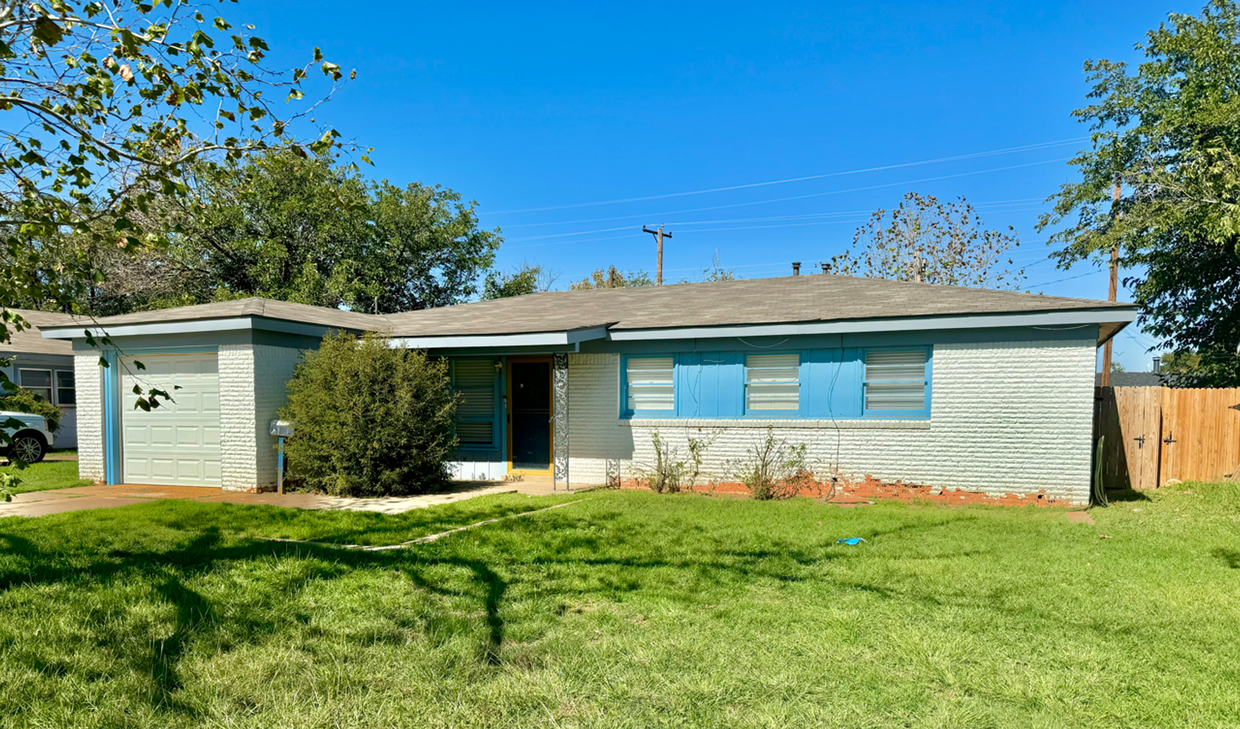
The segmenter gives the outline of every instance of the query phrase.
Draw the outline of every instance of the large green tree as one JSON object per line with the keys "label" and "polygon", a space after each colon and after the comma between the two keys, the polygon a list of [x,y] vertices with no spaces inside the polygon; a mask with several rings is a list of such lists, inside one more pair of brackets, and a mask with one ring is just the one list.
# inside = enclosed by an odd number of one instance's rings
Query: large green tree
{"label": "large green tree", "polygon": [[[0,0],[0,110],[3,114],[0,150],[0,344],[28,325],[10,307],[33,299],[52,309],[71,310],[80,306],[85,288],[103,276],[90,250],[105,245],[124,252],[163,244],[167,230],[142,226],[138,213],[148,210],[156,198],[187,195],[186,171],[209,158],[238,159],[258,150],[281,149],[327,154],[336,144],[336,131],[315,128],[308,116],[314,105],[286,106],[302,97],[307,74],[317,66],[331,87],[343,77],[338,66],[323,59],[317,48],[307,65],[280,72],[265,64],[268,47],[262,39],[214,14],[218,4],[188,0]],[[95,246],[76,245],[69,251],[53,250],[70,237],[89,238]],[[1,370],[0,388],[14,389]],[[49,260],[57,262],[50,271],[42,265]]]}
{"label": "large green tree", "polygon": [[175,231],[167,245],[136,256],[115,254],[102,245],[92,250],[108,278],[90,289],[98,309],[109,313],[249,296],[259,296],[324,306],[345,306],[359,311],[386,313],[450,305],[474,295],[479,274],[490,267],[500,236],[479,229],[473,205],[463,203],[459,194],[441,187],[368,181],[349,165],[335,165],[326,157],[275,152],[240,161],[200,166],[188,177],[189,195],[155,200],[144,220]]}
{"label": "large green tree", "polygon": [[[303,97],[302,85],[312,64],[318,66],[332,85],[341,78],[340,69],[315,51],[311,64],[278,73],[265,65],[267,43],[211,12],[217,4],[184,0],[52,0],[46,3],[0,0],[0,111],[4,111],[3,144],[0,148],[0,230],[4,240],[0,264],[0,308],[36,299],[48,308],[68,310],[81,304],[84,288],[101,277],[93,252],[104,245],[126,253],[165,244],[169,230],[161,224],[146,227],[151,207],[161,199],[179,199],[191,193],[187,181],[190,170],[220,159],[239,160],[256,151],[279,149],[305,154],[330,152],[338,135],[332,130],[313,130],[310,142],[297,137],[313,127],[306,115],[314,106],[294,110],[285,104]],[[5,340],[16,321],[0,325],[0,341]],[[71,237],[80,241],[69,250],[59,249]]]}
{"label": "large green tree", "polygon": [[[1082,179],[1064,186],[1052,198],[1055,208],[1039,222],[1039,229],[1058,228],[1050,240],[1063,246],[1056,255],[1064,267],[1083,260],[1106,262],[1115,248],[1141,311],[1141,324],[1165,350],[1200,353],[1200,369],[1180,380],[1189,384],[1240,385],[1240,311],[1235,304],[1240,298],[1240,7],[1229,0],[1210,3],[1198,16],[1172,14],[1137,47],[1146,58],[1134,71],[1122,62],[1103,60],[1085,62],[1093,102],[1073,114],[1091,127],[1091,146],[1072,160]],[[1120,199],[1112,200],[1117,185]]]}

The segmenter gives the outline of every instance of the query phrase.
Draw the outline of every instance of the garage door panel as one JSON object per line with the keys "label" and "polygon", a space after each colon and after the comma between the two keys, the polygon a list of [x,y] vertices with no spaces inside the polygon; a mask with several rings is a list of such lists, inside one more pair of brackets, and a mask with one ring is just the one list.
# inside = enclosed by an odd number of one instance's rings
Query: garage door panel
{"label": "garage door panel", "polygon": [[[121,376],[124,480],[131,483],[214,486],[220,485],[221,466],[218,364],[216,354],[177,354],[173,355],[142,355],[136,358],[145,365],[145,370],[137,370],[132,364],[133,358],[125,358]],[[148,411],[133,408],[137,397],[133,392],[135,384],[141,389],[158,388],[170,393],[172,400]]]}
{"label": "garage door panel", "polygon": [[176,429],[176,441],[175,445],[179,448],[192,447],[197,448],[203,446],[202,428],[198,426],[178,426]]}
{"label": "garage door panel", "polygon": [[173,437],[173,428],[166,426],[152,426],[147,429],[148,432],[146,436],[135,441],[136,443],[156,447],[170,447],[175,445]]}

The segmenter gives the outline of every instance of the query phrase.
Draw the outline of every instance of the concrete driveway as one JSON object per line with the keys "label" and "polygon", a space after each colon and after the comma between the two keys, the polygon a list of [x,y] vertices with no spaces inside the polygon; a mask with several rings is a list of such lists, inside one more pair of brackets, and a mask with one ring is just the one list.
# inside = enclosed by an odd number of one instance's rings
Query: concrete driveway
{"label": "concrete driveway", "polygon": [[[40,516],[65,512],[123,506],[163,499],[177,499],[208,503],[223,503],[278,506],[304,509],[362,511],[395,514],[410,510],[461,501],[479,496],[503,493],[524,493],[528,495],[548,495],[554,493],[549,482],[457,482],[457,487],[441,493],[416,496],[357,499],[304,494],[247,493],[225,491],[219,488],[127,485],[102,486],[98,485],[18,494],[10,503],[0,503],[0,516]],[[568,493],[561,487],[560,493]]]}

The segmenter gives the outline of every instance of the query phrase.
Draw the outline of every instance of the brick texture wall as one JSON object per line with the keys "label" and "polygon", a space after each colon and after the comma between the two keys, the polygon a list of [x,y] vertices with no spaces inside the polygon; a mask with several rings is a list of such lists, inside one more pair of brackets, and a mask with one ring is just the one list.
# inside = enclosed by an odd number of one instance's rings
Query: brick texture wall
{"label": "brick texture wall", "polygon": [[103,369],[98,365],[99,357],[98,352],[74,354],[74,367],[77,390],[77,429],[79,478],[102,481],[106,478],[103,434]]}
{"label": "brick texture wall", "polygon": [[300,349],[268,345],[220,345],[219,357],[221,412],[222,485],[227,490],[258,491],[273,490],[276,486],[277,456],[275,438],[269,434],[270,421],[276,418],[278,410],[287,402],[286,386],[300,357]]}
{"label": "brick texture wall", "polygon": [[657,431],[662,440],[686,455],[689,437],[710,439],[703,463],[703,478],[730,480],[736,462],[765,437],[767,425],[774,425],[776,437],[807,444],[811,464],[820,475],[837,471],[849,481],[878,480],[992,495],[1045,493],[1048,499],[1080,504],[1088,500],[1096,347],[1092,340],[935,345],[931,422],[820,421],[750,421],[618,420],[620,355],[576,355],[570,358],[570,474],[574,484],[604,483],[609,472],[607,458],[617,459],[609,471],[628,479],[654,460],[650,436]]}
{"label": "brick texture wall", "polygon": [[221,486],[227,490],[251,491],[257,488],[257,441],[256,436],[254,347],[250,344],[220,345],[218,355],[221,432]]}

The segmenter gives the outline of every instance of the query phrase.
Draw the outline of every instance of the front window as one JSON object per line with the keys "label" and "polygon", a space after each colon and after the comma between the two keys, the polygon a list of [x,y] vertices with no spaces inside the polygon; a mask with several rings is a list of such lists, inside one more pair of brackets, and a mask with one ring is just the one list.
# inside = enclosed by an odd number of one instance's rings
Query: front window
{"label": "front window", "polygon": [[497,376],[495,365],[491,360],[457,360],[452,363],[452,374],[453,388],[460,396],[456,412],[455,429],[461,448],[472,448],[493,447],[495,443],[496,385]]}
{"label": "front window", "polygon": [[917,413],[926,411],[927,369],[927,351],[923,349],[904,351],[868,351],[865,355],[864,407],[866,414],[887,415]]}
{"label": "front window", "polygon": [[631,414],[638,413],[673,414],[675,410],[674,373],[674,357],[654,357],[652,358],[628,358],[626,370],[627,398],[627,411]]}
{"label": "front window", "polygon": [[52,391],[52,371],[39,369],[21,369],[19,374],[21,387],[39,396],[50,403],[54,402]]}
{"label": "front window", "polygon": [[790,413],[800,410],[800,385],[799,380],[800,354],[765,354],[760,355],[747,355],[745,363],[745,398],[746,412],[758,412]]}
{"label": "front window", "polygon": [[58,405],[67,406],[76,405],[75,375],[73,370],[58,370],[55,372],[56,382],[56,401]]}

